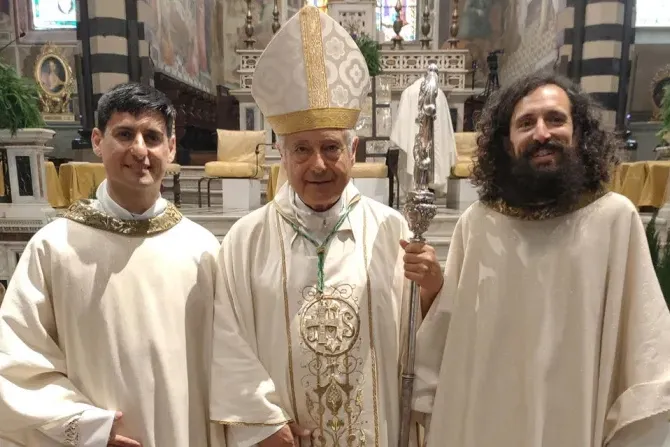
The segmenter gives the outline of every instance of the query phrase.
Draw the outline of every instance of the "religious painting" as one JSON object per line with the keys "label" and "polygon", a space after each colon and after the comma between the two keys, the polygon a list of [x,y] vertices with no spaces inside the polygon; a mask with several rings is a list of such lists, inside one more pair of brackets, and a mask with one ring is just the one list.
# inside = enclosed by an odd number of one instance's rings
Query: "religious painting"
{"label": "religious painting", "polygon": [[36,68],[36,77],[41,88],[48,94],[57,95],[61,93],[68,80],[68,75],[64,60],[57,56],[48,54],[42,57],[38,62]]}
{"label": "religious painting", "polygon": [[38,30],[72,29],[76,29],[77,14],[76,11],[76,0],[31,0],[31,8],[33,29]]}
{"label": "religious painting", "polygon": [[48,43],[42,47],[41,53],[37,59],[34,69],[34,78],[39,88],[39,93],[41,104],[41,109],[44,115],[45,119],[51,120],[55,119],[60,121],[65,120],[73,120],[73,117],[69,110],[70,104],[75,82],[71,68],[67,62],[60,48],[52,43]]}
{"label": "religious painting", "polygon": [[155,19],[147,22],[147,39],[150,45],[150,54],[156,70],[195,87],[201,90],[213,92],[215,85],[223,82],[217,77],[220,66],[223,62],[221,44],[222,36],[217,35],[222,32],[217,20],[221,14],[224,2],[220,0],[142,0],[150,6]]}

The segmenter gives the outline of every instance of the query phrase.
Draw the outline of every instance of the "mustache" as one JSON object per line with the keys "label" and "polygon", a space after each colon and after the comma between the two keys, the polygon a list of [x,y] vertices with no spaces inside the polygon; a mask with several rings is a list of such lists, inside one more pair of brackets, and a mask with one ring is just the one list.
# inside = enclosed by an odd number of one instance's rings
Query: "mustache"
{"label": "mustache", "polygon": [[559,141],[553,140],[548,141],[544,142],[533,141],[526,149],[523,154],[524,158],[530,159],[535,155],[541,150],[550,150],[555,152],[559,154],[563,154],[568,148],[565,144]]}

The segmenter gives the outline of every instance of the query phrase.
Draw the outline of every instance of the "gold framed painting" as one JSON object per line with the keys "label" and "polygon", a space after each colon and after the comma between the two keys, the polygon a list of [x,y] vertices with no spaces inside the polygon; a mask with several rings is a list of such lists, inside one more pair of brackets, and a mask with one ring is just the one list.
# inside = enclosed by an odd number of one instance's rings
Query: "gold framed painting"
{"label": "gold framed painting", "polygon": [[39,88],[42,111],[45,119],[49,121],[68,121],[74,119],[69,107],[74,89],[75,80],[70,65],[67,61],[60,48],[52,43],[48,43],[42,47],[42,50],[36,61],[34,68],[34,79]]}

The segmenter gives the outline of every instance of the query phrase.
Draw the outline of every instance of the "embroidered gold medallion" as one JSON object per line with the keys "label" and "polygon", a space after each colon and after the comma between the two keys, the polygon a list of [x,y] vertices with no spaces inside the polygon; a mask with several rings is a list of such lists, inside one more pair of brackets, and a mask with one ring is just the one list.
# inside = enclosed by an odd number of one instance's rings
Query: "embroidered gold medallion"
{"label": "embroidered gold medallion", "polygon": [[319,355],[328,356],[339,356],[349,351],[357,339],[360,326],[357,310],[345,300],[330,296],[324,296],[309,303],[303,311],[301,322],[301,333],[306,346]]}

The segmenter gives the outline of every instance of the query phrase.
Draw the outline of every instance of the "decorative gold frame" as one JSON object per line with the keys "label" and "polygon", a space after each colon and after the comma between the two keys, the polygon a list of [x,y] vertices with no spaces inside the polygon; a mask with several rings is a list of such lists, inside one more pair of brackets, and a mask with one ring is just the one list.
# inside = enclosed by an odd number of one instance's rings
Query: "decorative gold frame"
{"label": "decorative gold frame", "polygon": [[652,80],[650,87],[650,97],[652,104],[653,113],[652,120],[656,121],[660,120],[660,104],[657,104],[654,97],[654,93],[658,85],[663,82],[670,86],[670,63],[657,71]]}
{"label": "decorative gold frame", "polygon": [[[63,53],[62,49],[50,41],[49,42],[43,46],[34,66],[34,79],[38,86],[42,110],[45,120],[50,121],[74,121],[74,116],[68,111],[75,85],[75,80],[73,76],[72,70]],[[65,79],[58,78],[62,86],[59,90],[55,91],[44,85],[42,78],[42,69],[45,63],[51,59],[62,67],[62,73]]]}

